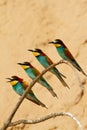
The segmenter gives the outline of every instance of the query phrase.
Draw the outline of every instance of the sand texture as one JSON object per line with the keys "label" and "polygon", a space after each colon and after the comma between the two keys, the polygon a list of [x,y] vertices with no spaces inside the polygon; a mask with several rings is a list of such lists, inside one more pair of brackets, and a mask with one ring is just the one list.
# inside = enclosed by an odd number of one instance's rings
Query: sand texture
{"label": "sand texture", "polygon": [[[44,69],[35,58],[31,52],[27,51],[29,49],[40,48],[55,62],[59,61],[62,58],[58,54],[54,46],[47,43],[57,38],[62,39],[68,47],[82,68],[87,74],[87,14],[87,0],[0,0],[0,61],[1,59],[0,66],[0,87],[1,85],[0,92],[0,128],[8,117],[15,105],[19,99],[19,97],[13,90],[11,86],[7,81],[6,78],[13,75],[17,75],[23,78],[30,83],[32,80],[28,77],[24,71],[17,63],[19,62],[28,61],[32,63],[35,67],[41,71]],[[34,85],[33,90],[37,96],[42,102],[48,106],[48,109],[46,109],[36,105],[29,101],[25,99],[19,108],[17,112],[14,117],[13,121],[21,119],[35,119],[46,115],[55,112],[69,112],[76,116],[84,127],[84,130],[87,130],[87,78],[81,73],[74,69],[74,71],[68,66],[64,64],[57,66],[57,67],[64,75],[68,76],[65,80],[70,87],[70,90],[64,87],[61,83],[57,78],[57,77],[49,72],[47,72],[44,76],[57,94],[59,99],[51,97],[51,95],[44,87],[37,83]],[[10,128],[7,129],[12,130],[79,130],[76,123],[71,119],[67,117],[58,117],[45,121],[45,122],[33,125],[21,125]],[[80,99],[81,91],[80,82],[84,88],[84,92],[82,97]]]}

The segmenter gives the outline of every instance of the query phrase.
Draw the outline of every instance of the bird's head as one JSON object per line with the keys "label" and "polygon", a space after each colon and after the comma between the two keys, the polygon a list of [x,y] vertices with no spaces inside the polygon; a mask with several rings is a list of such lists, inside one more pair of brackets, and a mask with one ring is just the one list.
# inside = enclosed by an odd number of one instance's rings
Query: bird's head
{"label": "bird's head", "polygon": [[11,78],[6,78],[9,80],[6,82],[10,82],[11,85],[14,86],[19,82],[23,82],[23,79],[18,77],[19,76],[11,76]]}
{"label": "bird's head", "polygon": [[17,63],[22,66],[21,67],[25,70],[29,68],[30,68],[34,67],[28,62],[24,62],[22,63]]}
{"label": "bird's head", "polygon": [[54,44],[56,48],[60,47],[61,46],[65,47],[65,46],[62,40],[58,39],[54,39],[56,40],[49,42],[49,44]]}
{"label": "bird's head", "polygon": [[41,49],[35,48],[35,50],[28,49],[30,50],[27,51],[31,51],[35,57],[41,56],[45,56],[45,54]]}

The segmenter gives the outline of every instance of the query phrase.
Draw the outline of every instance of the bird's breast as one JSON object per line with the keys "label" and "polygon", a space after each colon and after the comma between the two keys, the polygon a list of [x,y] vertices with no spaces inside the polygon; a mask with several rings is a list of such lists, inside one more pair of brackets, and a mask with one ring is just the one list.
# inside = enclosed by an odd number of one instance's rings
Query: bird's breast
{"label": "bird's breast", "polygon": [[57,50],[60,56],[65,60],[67,59],[67,58],[65,54],[65,49],[63,47],[59,47],[58,49],[57,47]]}
{"label": "bird's breast", "polygon": [[28,75],[31,79],[35,79],[36,77],[36,75],[35,75],[33,70],[30,68],[31,69],[27,69],[26,71]]}
{"label": "bird's breast", "polygon": [[38,57],[38,60],[42,65],[43,66],[46,68],[50,65],[49,64],[47,60],[46,56],[42,56]]}
{"label": "bird's breast", "polygon": [[20,95],[22,95],[24,93],[24,89],[22,85],[19,83],[17,83],[13,88],[16,92],[17,93]]}

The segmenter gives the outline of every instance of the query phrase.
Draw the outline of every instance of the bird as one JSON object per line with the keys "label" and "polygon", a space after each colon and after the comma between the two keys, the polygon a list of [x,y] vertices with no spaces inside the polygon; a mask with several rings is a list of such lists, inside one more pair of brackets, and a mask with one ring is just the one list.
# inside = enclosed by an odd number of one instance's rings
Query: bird
{"label": "bird", "polygon": [[83,70],[75,59],[74,57],[69,50],[62,40],[58,39],[53,40],[55,41],[49,42],[49,44],[54,44],[57,50],[57,51],[62,58],[70,63],[79,71],[83,73],[83,76],[84,74],[87,78],[87,75]]}
{"label": "bird", "polygon": [[[29,49],[28,51],[31,51],[36,58],[43,67],[46,68],[53,64],[53,61],[40,49],[35,48],[37,49],[33,50]],[[69,87],[62,77],[62,76],[66,78],[63,74],[62,75],[56,67],[54,67],[49,70],[49,71],[55,75],[57,76],[57,77],[65,87],[69,88]]]}
{"label": "bird", "polygon": [[[33,80],[39,75],[40,75],[39,69],[38,71],[31,63],[26,61],[26,62],[21,63],[17,63],[20,65],[21,65],[21,66],[25,71],[29,77]],[[54,91],[52,87],[51,87],[45,79],[46,78],[42,77],[38,80],[38,84],[39,83],[47,89],[48,89],[48,90],[52,95],[53,97],[57,97],[57,95]]]}
{"label": "bird", "polygon": [[[11,78],[7,78],[9,83],[10,83],[13,88],[14,91],[21,96],[22,96],[26,89],[29,85],[29,83],[25,81],[21,78],[17,76],[13,75],[15,76],[11,76]],[[47,108],[45,104],[44,104],[37,98],[32,90],[31,90],[27,93],[26,98],[27,99],[31,101],[36,104],[41,106]]]}

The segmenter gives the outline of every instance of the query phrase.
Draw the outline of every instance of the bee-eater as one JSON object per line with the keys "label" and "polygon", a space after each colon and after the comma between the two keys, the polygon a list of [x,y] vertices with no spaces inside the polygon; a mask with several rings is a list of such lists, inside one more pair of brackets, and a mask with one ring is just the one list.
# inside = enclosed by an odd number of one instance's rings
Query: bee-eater
{"label": "bee-eater", "polygon": [[57,50],[57,51],[61,57],[65,60],[69,61],[76,69],[80,71],[86,76],[87,76],[87,75],[80,66],[75,59],[67,47],[62,40],[58,39],[55,40],[51,42],[48,42],[54,44]]}
{"label": "bee-eater", "polygon": [[[37,49],[33,50],[28,50],[31,51],[36,58],[44,68],[46,68],[53,64],[53,61],[40,49]],[[58,69],[55,67],[54,67],[49,70],[49,71],[56,75],[57,77],[61,82],[64,86],[69,88],[69,87],[63,79],[62,76],[65,77],[64,75],[60,73]]]}
{"label": "bee-eater", "polygon": [[[39,75],[40,75],[39,69],[38,71],[33,65],[32,65],[28,62],[24,62],[22,63],[18,63],[20,66],[21,64],[21,66],[25,71],[29,77],[33,80]],[[57,97],[56,93],[54,92],[52,87],[48,84],[44,77],[42,77],[38,80],[38,84],[39,83],[49,90],[49,92],[53,95],[51,96]]]}
{"label": "bee-eater", "polygon": [[[28,83],[21,78],[17,76],[13,76],[10,78],[6,78],[10,81],[7,82],[11,82],[10,83],[13,88],[15,92],[21,96],[23,96],[21,95],[25,92],[26,88],[30,85]],[[47,108],[45,105],[46,104],[44,104],[38,99],[37,98],[31,89],[27,94],[26,96],[26,100],[27,99],[38,105],[42,105],[40,106]]]}

